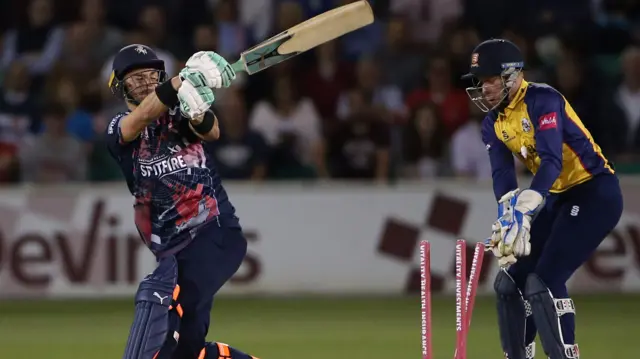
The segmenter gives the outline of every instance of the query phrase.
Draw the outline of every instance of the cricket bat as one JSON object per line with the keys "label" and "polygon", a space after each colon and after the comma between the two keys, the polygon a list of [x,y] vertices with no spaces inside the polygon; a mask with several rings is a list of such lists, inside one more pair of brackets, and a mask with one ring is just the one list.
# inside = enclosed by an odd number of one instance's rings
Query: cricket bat
{"label": "cricket bat", "polygon": [[240,59],[231,65],[236,72],[243,71],[251,75],[282,62],[308,50],[370,24],[374,21],[373,11],[367,0],[361,0],[334,9],[318,15],[295,26],[273,37],[262,42],[243,52]]}

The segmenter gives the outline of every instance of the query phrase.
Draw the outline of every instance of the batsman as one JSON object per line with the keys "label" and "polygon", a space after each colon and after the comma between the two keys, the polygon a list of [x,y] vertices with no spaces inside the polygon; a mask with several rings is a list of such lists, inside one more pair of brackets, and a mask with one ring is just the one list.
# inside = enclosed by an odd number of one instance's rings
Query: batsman
{"label": "batsman", "polygon": [[[499,260],[501,267],[493,285],[497,295],[497,310],[502,348],[507,359],[535,358],[535,337],[539,334],[544,353],[551,359],[579,358],[578,346],[575,340],[575,306],[567,291],[566,281],[588,259],[619,221],[624,206],[618,179],[612,166],[563,95],[549,85],[525,81],[523,74],[524,62],[522,53],[513,43],[502,39],[492,39],[478,44],[471,56],[470,72],[463,77],[472,80],[472,86],[466,89],[470,99],[487,114],[482,123],[482,138],[490,158],[494,192],[498,205],[498,217],[492,226],[492,234],[486,245]],[[530,187],[519,189],[513,158],[520,160],[533,175]]]}
{"label": "batsman", "polygon": [[144,243],[156,257],[158,264],[155,270],[142,280],[135,296],[135,314],[126,345],[123,359],[249,359],[253,357],[223,343],[206,342],[214,296],[238,269],[246,253],[247,243],[234,209],[223,186],[207,149],[208,143],[219,138],[218,120],[210,108],[215,100],[213,89],[229,86],[235,77],[235,72],[225,60],[214,52],[200,52],[193,55],[178,76],[168,79],[163,62],[149,46],[136,44],[122,48],[114,58],[109,86],[113,94],[125,101],[129,110],[114,117],[107,128],[108,150],[121,168],[134,201],[135,224]]}

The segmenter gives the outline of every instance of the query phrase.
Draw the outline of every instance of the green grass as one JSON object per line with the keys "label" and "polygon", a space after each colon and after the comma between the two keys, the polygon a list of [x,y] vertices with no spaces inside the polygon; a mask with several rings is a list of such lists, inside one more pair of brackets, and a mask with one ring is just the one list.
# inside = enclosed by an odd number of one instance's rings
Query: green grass
{"label": "green grass", "polygon": [[[209,339],[222,341],[264,359],[392,359],[420,357],[420,323],[418,298],[381,298],[369,299],[357,298],[251,299],[221,298],[215,303]],[[109,359],[121,358],[133,310],[131,301],[70,301],[42,302],[25,301],[21,302],[0,302],[0,357],[4,359],[63,359],[76,358]],[[637,354],[636,344],[640,315],[638,310],[639,296],[595,296],[577,298],[578,341],[584,358],[631,358]],[[478,298],[469,337],[469,359],[501,358],[492,298]],[[437,358],[452,358],[455,339],[454,324],[454,303],[452,298],[436,298],[433,305],[434,349]],[[544,357],[540,348],[538,358]]]}

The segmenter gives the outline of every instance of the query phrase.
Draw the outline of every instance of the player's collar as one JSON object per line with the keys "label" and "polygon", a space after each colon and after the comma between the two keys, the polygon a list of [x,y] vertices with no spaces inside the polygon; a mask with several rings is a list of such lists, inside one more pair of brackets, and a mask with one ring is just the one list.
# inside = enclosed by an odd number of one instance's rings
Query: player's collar
{"label": "player's collar", "polygon": [[529,83],[526,80],[522,79],[520,87],[516,93],[516,94],[507,107],[508,109],[513,110],[518,103],[522,101],[524,97]]}

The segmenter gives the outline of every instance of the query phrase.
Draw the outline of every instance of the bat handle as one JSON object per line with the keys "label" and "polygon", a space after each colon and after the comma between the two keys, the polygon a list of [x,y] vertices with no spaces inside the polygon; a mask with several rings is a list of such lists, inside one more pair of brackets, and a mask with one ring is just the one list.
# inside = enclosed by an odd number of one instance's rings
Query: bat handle
{"label": "bat handle", "polygon": [[242,71],[246,71],[245,65],[243,60],[241,59],[232,64],[231,65],[232,68],[236,73]]}

